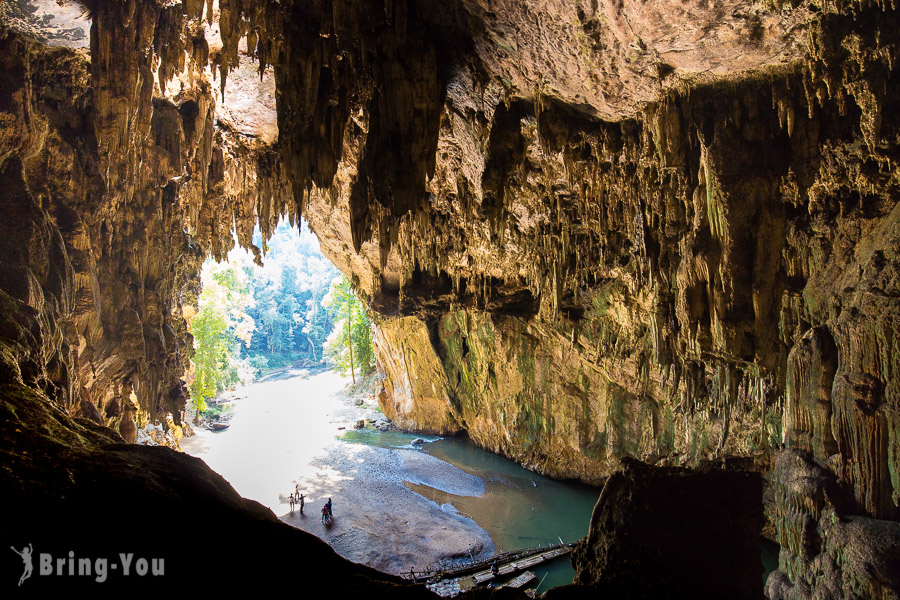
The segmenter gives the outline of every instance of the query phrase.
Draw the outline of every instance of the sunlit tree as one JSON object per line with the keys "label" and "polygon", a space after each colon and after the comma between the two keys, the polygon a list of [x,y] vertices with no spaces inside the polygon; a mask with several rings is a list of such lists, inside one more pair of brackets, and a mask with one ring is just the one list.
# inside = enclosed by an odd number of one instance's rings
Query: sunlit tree
{"label": "sunlit tree", "polygon": [[242,342],[248,345],[255,327],[252,317],[245,310],[254,304],[242,272],[227,264],[210,263],[205,266],[202,276],[202,290],[199,300],[198,311],[190,321],[189,326],[194,339],[194,365],[193,380],[189,385],[194,409],[199,413],[207,408],[206,402],[220,392],[239,383],[241,379],[239,352],[238,348]]}
{"label": "sunlit tree", "polygon": [[333,280],[329,291],[322,301],[322,305],[328,310],[334,320],[334,327],[325,344],[325,352],[343,375],[348,369],[355,384],[355,369],[359,369],[361,373],[370,372],[374,367],[374,353],[372,347],[372,324],[367,315],[365,307],[353,291],[349,281],[342,275]]}

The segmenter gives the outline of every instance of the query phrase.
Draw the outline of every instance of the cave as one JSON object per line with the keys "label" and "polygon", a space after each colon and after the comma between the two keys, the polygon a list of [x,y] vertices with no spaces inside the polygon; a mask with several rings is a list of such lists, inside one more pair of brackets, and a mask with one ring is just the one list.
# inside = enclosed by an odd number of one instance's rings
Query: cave
{"label": "cave", "polygon": [[[0,5],[0,430],[2,504],[0,586],[7,590],[169,590],[196,585],[215,592],[269,585],[306,586],[325,579],[333,593],[432,599],[427,589],[346,561],[314,537],[284,525],[196,458],[133,442],[132,404],[154,419],[180,415],[189,396],[182,378],[194,352],[184,313],[197,303],[203,259],[222,259],[236,243],[258,255],[253,228],[269,237],[281,218],[307,219],[326,256],[350,278],[376,319],[381,408],[394,423],[410,431],[468,435],[474,443],[548,476],[604,486],[587,535],[574,551],[575,583],[549,592],[548,597],[673,598],[900,598],[900,77],[900,7],[891,0],[545,1],[477,0],[11,0]],[[97,578],[97,560],[123,552],[145,561],[146,576]],[[779,545],[779,565],[763,586],[749,561],[760,533]],[[198,547],[178,544],[183,517],[203,513],[221,524]],[[27,582],[18,548],[54,556],[52,565],[35,560]],[[205,556],[229,557],[219,570],[206,570]],[[157,557],[166,557],[165,574],[154,574]]]}

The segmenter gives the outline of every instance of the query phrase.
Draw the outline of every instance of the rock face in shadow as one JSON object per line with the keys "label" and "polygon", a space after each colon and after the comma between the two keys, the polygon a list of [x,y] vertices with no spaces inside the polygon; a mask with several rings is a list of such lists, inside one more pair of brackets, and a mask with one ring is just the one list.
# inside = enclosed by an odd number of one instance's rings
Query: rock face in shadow
{"label": "rock face in shadow", "polygon": [[707,467],[694,470],[669,467],[651,467],[627,458],[625,468],[608,478],[592,515],[588,535],[573,551],[572,563],[576,570],[575,585],[592,587],[603,597],[679,598],[760,598],[762,574],[758,536],[762,523],[762,480],[758,474]]}
{"label": "rock face in shadow", "polygon": [[772,573],[766,584],[766,596],[772,600],[797,600],[814,597],[833,598],[896,598],[900,593],[900,522],[860,516],[847,484],[841,481],[830,471],[817,464],[808,453],[798,450],[786,450],[779,455],[773,473],[773,496],[766,507],[775,526],[776,540],[780,544],[779,570]]}

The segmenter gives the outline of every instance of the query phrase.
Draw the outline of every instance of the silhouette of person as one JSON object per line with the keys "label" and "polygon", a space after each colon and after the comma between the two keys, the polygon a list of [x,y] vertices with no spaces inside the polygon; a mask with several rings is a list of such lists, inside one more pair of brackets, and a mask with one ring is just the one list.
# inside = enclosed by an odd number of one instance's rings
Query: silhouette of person
{"label": "silhouette of person", "polygon": [[22,557],[24,564],[24,571],[18,583],[20,587],[24,581],[32,575],[33,566],[32,565],[32,559],[33,549],[31,544],[29,543],[28,547],[23,549],[21,552],[11,546],[10,548]]}
{"label": "silhouette of person", "polygon": [[299,499],[300,509],[300,513],[302,516],[305,502],[305,496],[304,494],[300,494],[298,492]]}

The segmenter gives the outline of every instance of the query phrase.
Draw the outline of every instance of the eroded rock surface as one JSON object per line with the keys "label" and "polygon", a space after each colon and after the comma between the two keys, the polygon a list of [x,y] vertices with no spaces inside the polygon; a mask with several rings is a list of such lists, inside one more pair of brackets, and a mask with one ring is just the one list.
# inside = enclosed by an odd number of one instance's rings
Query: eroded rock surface
{"label": "eroded rock surface", "polygon": [[[243,243],[248,244],[256,221],[272,228],[290,196],[283,186],[265,182],[279,179],[279,170],[269,148],[225,124],[216,125],[214,89],[199,68],[207,59],[199,50],[188,59],[180,54],[181,75],[194,83],[169,97],[155,48],[162,50],[165,35],[173,36],[165,51],[179,57],[175,47],[190,30],[177,8],[133,1],[130,14],[110,4],[93,11],[91,53],[43,45],[13,30],[3,29],[3,85],[2,182],[9,211],[3,267],[6,272],[4,292],[45,314],[42,360],[33,370],[49,382],[42,387],[72,414],[88,401],[116,428],[122,411],[109,412],[109,406],[136,403],[147,421],[161,421],[169,411],[178,419],[187,397],[183,379],[192,350],[182,307],[190,314],[197,299],[199,267],[206,253],[221,256],[234,244],[230,229],[237,221]],[[52,281],[45,280],[51,267],[59,272]],[[186,60],[198,63],[190,75]]]}
{"label": "eroded rock surface", "polygon": [[[284,94],[305,98],[306,108],[279,123],[292,157],[305,157],[292,172],[295,188],[313,186],[306,209],[325,251],[356,283],[382,318],[378,349],[387,377],[381,404],[399,423],[426,431],[463,429],[479,444],[549,474],[599,483],[627,456],[658,464],[687,465],[740,455],[769,461],[783,444],[809,450],[851,489],[854,515],[897,521],[900,509],[897,366],[898,278],[898,91],[892,69],[898,57],[897,7],[877,2],[771,4],[757,9],[761,19],[782,28],[780,49],[739,68],[727,59],[730,44],[711,32],[703,51],[723,57],[719,67],[696,63],[703,76],[668,86],[664,68],[611,80],[617,91],[576,97],[566,92],[572,72],[552,66],[572,45],[545,46],[539,35],[529,37],[541,59],[504,54],[503,22],[554,8],[533,7],[472,21],[478,10],[463,2],[436,16],[411,3],[372,13],[347,2],[339,15],[318,7],[307,14],[320,38],[281,71],[296,73],[297,89],[279,86]],[[600,3],[596,8],[612,35],[637,7]],[[593,72],[608,74],[629,61],[625,45],[605,42],[610,51]],[[548,25],[541,33],[564,41],[565,33]],[[317,101],[300,93],[311,85],[320,91]],[[644,23],[659,22],[644,4]]]}
{"label": "eroded rock surface", "polygon": [[831,472],[815,463],[808,454],[798,450],[787,450],[778,457],[773,474],[774,501],[767,506],[776,529],[776,541],[780,544],[779,570],[772,573],[766,584],[766,596],[772,600],[789,600],[813,597],[836,598],[896,598],[900,589],[900,523],[894,520],[882,520],[851,514],[856,511],[846,485]]}

